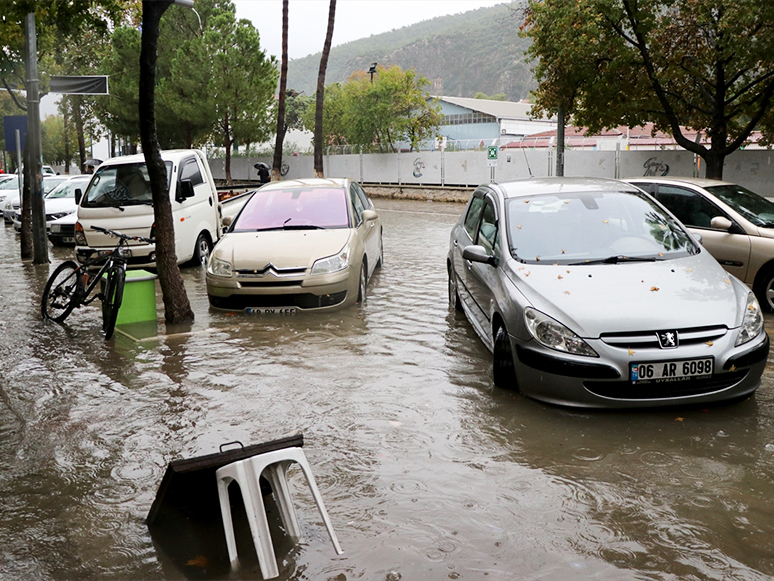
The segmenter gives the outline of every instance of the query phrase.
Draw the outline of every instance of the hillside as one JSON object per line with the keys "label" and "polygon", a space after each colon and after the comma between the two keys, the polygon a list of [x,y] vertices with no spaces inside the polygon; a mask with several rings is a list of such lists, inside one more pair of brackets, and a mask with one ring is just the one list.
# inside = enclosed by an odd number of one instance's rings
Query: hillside
{"label": "hillside", "polygon": [[[398,65],[405,69],[414,68],[433,83],[430,93],[472,98],[479,91],[491,95],[504,92],[508,100],[517,101],[526,97],[535,85],[528,65],[524,63],[523,52],[529,42],[517,36],[521,19],[518,8],[523,2],[514,2],[454,15],[439,17],[399,29],[351,42],[332,48],[325,83],[344,82],[356,70],[366,70],[373,61],[385,66]],[[315,92],[320,53],[289,61],[288,87],[311,94]]]}

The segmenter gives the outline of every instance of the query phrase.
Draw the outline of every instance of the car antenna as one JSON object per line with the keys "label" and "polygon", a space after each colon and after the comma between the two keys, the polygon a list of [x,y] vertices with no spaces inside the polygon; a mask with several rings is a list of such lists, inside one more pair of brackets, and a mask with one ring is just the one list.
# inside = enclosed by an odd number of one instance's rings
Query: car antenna
{"label": "car antenna", "polygon": [[523,152],[528,169],[530,177],[534,177],[531,171],[531,168],[526,154],[526,150],[523,148],[522,147],[522,152]]}

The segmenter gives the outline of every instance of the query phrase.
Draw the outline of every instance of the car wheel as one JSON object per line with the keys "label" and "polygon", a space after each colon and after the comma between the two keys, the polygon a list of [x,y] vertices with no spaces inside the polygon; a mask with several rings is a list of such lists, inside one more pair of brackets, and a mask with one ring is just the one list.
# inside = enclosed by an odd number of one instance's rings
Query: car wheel
{"label": "car wheel", "polygon": [[463,310],[460,298],[456,286],[454,279],[454,274],[451,268],[449,266],[448,271],[448,294],[449,302],[450,306],[454,308],[455,311],[461,311]]}
{"label": "car wheel", "polygon": [[762,309],[766,312],[774,312],[774,266],[768,266],[759,273],[755,283],[753,289]]}
{"label": "car wheel", "polygon": [[358,303],[364,304],[366,299],[367,281],[367,263],[363,259],[360,271],[360,275],[358,293]]}
{"label": "car wheel", "polygon": [[212,247],[209,237],[203,232],[199,234],[196,242],[194,254],[191,260],[191,264],[195,266],[198,265],[206,266]]}
{"label": "car wheel", "polygon": [[517,383],[516,378],[512,351],[510,341],[505,327],[501,325],[497,328],[494,339],[493,360],[493,379],[496,386],[504,388],[515,388]]}

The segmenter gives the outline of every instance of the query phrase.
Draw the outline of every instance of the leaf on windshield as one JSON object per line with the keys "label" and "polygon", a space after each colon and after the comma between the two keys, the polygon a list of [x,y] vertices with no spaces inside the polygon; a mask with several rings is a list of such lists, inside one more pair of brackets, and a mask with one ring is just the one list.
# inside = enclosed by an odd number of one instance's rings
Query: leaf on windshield
{"label": "leaf on windshield", "polygon": [[655,291],[659,291],[660,290],[659,287],[653,286],[650,289],[650,291],[655,292]]}
{"label": "leaf on windshield", "polygon": [[603,220],[603,223],[608,224],[609,222],[609,220]]}
{"label": "leaf on windshield", "polygon": [[558,275],[558,279],[561,279],[559,280],[563,279],[562,275]]}

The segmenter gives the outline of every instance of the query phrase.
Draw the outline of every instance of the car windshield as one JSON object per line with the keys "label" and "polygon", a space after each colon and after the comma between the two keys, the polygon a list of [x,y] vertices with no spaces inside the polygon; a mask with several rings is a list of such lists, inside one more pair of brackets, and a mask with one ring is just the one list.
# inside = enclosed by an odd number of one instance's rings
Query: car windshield
{"label": "car windshield", "polygon": [[67,181],[60,184],[50,191],[45,197],[46,199],[75,198],[75,189],[84,189],[88,182],[88,180],[74,180],[72,181]]}
{"label": "car windshield", "polygon": [[285,189],[265,189],[256,191],[247,203],[235,222],[232,232],[249,231],[303,229],[332,228],[348,228],[349,224],[346,190],[342,188],[320,187],[315,188],[305,187],[293,187]]}
{"label": "car windshield", "polygon": [[739,185],[734,185],[726,184],[724,185],[712,186],[704,188],[709,192],[725,203],[748,220],[757,226],[774,227],[774,203],[767,199]]}
{"label": "car windshield", "polygon": [[613,263],[632,261],[653,261],[680,257],[698,253],[699,249],[681,226],[645,194],[633,192],[585,192],[581,193],[554,194],[507,199],[506,215],[510,252],[515,259],[528,263],[547,262],[565,264]]}
{"label": "car windshield", "polygon": [[18,190],[19,186],[18,178],[17,176],[13,176],[8,179],[0,182],[0,190],[8,190],[13,189]]}
{"label": "car windshield", "polygon": [[[83,207],[95,207],[141,205],[152,205],[152,195],[147,167],[144,163],[127,164],[111,165],[99,167],[90,182],[82,203]],[[165,162],[167,173],[167,189],[169,189],[172,171],[172,162]]]}

